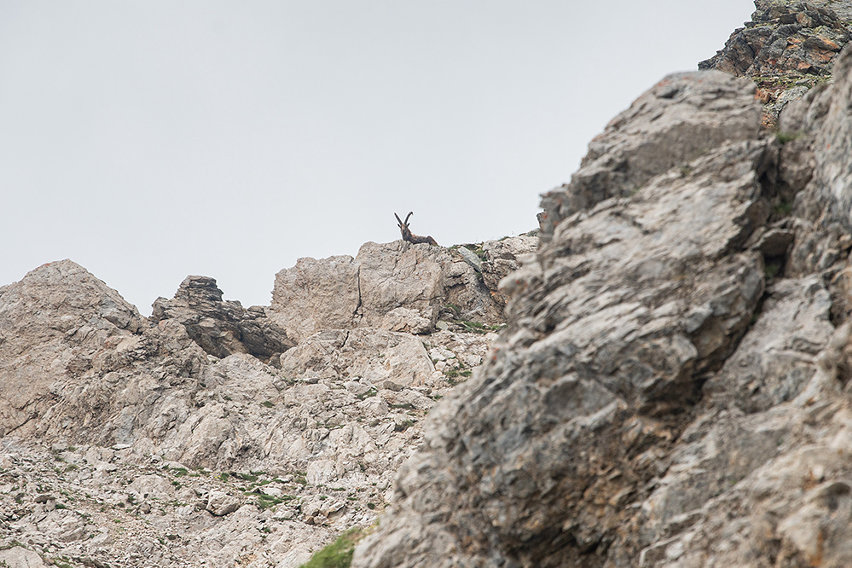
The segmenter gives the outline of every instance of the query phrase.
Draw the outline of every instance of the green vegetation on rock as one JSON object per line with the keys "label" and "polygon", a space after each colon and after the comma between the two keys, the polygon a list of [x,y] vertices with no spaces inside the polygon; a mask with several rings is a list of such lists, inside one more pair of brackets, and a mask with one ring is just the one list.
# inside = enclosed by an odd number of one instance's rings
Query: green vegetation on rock
{"label": "green vegetation on rock", "polygon": [[303,564],[300,568],[348,568],[351,564],[356,544],[369,533],[364,529],[356,527],[348,530],[340,535],[334,542],[317,552],[312,557],[307,563]]}

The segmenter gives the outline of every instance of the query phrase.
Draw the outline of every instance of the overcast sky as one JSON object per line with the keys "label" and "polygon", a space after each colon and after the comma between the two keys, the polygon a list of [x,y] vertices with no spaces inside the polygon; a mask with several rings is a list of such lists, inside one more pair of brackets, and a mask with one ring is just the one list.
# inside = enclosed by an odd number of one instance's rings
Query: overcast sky
{"label": "overcast sky", "polygon": [[590,139],[637,96],[668,72],[695,69],[698,61],[712,56],[753,11],[751,0],[682,1],[324,0],[287,1],[125,0],[0,1],[0,285],[18,280],[28,271],[48,261],[71,258],[108,283],[147,315],[156,296],[171,296],[188,273],[214,276],[227,297],[248,304],[269,304],[275,273],[303,256],[354,255],[364,241],[388,242],[400,238],[393,214],[413,211],[412,231],[433,236],[443,245],[492,239],[535,229],[539,194],[570,180]]}

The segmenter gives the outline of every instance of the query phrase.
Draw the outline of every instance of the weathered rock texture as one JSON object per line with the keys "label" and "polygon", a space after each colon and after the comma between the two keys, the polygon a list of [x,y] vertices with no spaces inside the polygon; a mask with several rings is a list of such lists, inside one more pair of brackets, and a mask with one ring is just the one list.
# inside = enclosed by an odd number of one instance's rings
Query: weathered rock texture
{"label": "weathered rock texture", "polygon": [[593,139],[579,169],[572,177],[571,183],[544,194],[542,201],[543,212],[539,216],[543,239],[549,239],[557,225],[573,214],[591,208],[597,203],[610,198],[630,196],[654,177],[673,168],[679,168],[686,176],[691,161],[719,147],[722,143],[753,139],[758,135],[760,109],[753,104],[754,88],[748,81],[735,81],[727,74],[719,72],[701,73],[692,72],[670,75],[658,83],[608,124],[604,132]]}
{"label": "weathered rock texture", "polygon": [[802,137],[787,144],[759,128],[761,109],[751,82],[714,72],[681,74],[663,80],[608,126],[569,185],[544,196],[545,239],[537,258],[504,281],[503,289],[514,294],[508,306],[509,323],[483,368],[432,412],[425,447],[403,466],[397,479],[395,504],[383,518],[379,530],[359,544],[353,566],[376,568],[405,567],[786,566],[852,566],[852,346],[848,283],[852,152],[852,51],[847,49],[835,65],[835,84],[813,92],[783,117]]}
{"label": "weathered rock texture", "polygon": [[[570,183],[543,196],[541,239],[528,235],[450,249],[412,243],[365,244],[355,258],[304,259],[276,276],[272,306],[247,308],[224,300],[212,277],[188,276],[172,300],[159,299],[149,320],[99,280],[71,261],[51,263],[0,289],[0,561],[14,566],[205,566],[296,567],[345,528],[371,525],[392,499],[376,531],[359,545],[353,562],[357,567],[852,567],[852,48],[834,56],[849,34],[849,2],[804,2],[759,2],[755,19],[709,64],[746,78],[716,70],[667,76],[606,126]],[[761,128],[763,96],[748,77],[773,73],[825,76],[832,64],[833,82],[810,81],[808,94],[784,107],[778,119],[782,136]],[[498,336],[505,306],[509,326]]]}
{"label": "weathered rock texture", "polygon": [[[84,268],[68,260],[44,265],[0,291],[0,551],[6,563],[39,562],[76,566],[213,566],[296,567],[345,528],[370,524],[384,507],[393,474],[423,437],[420,421],[433,404],[482,362],[495,335],[482,328],[466,331],[462,325],[426,337],[374,328],[325,329],[297,344],[259,308],[243,309],[238,302],[224,302],[213,278],[188,276],[173,300],[158,299],[150,321]],[[393,272],[376,264],[372,270]]]}
{"label": "weathered rock texture", "polygon": [[418,334],[432,332],[443,310],[449,307],[461,318],[489,324],[501,323],[505,297],[496,289],[499,279],[517,266],[517,259],[537,244],[538,239],[533,235],[483,243],[484,264],[477,267],[459,251],[425,244],[412,244],[401,240],[386,244],[364,243],[356,257],[338,256],[320,260],[302,257],[294,267],[283,270],[276,275],[272,304],[268,311],[270,317],[292,337],[301,340],[322,329],[351,329],[357,327],[368,327]]}
{"label": "weathered rock texture", "polygon": [[238,301],[223,301],[223,292],[217,287],[215,279],[203,276],[188,276],[181,284],[173,300],[158,298],[153,305],[152,320],[156,322],[171,319],[178,321],[184,326],[189,336],[206,352],[220,358],[236,353],[248,353],[265,360],[278,356],[294,344],[282,329],[269,320],[263,307],[253,306],[246,311]]}
{"label": "weathered rock texture", "polygon": [[811,0],[803,2],[791,2],[775,0],[755,0],[756,9],[750,22],[733,33],[723,49],[713,57],[699,64],[700,69],[717,69],[739,76],[751,77],[758,85],[757,97],[765,104],[764,122],[765,126],[776,126],[778,115],[787,103],[800,97],[816,84],[823,82],[829,77],[836,56],[852,36],[852,5],[846,0]]}

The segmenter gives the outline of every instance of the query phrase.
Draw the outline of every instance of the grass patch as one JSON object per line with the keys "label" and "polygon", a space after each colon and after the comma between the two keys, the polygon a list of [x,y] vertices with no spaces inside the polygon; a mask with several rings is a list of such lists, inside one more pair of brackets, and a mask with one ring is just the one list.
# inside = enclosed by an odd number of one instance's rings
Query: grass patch
{"label": "grass patch", "polygon": [[498,331],[505,327],[505,324],[489,325],[474,321],[466,320],[458,320],[457,323],[461,325],[466,331],[480,334],[484,334],[493,331]]}
{"label": "grass patch", "polygon": [[472,376],[472,369],[466,369],[462,368],[459,366],[454,367],[445,371],[445,376],[450,379],[454,379],[459,377],[463,377],[467,378]]}
{"label": "grass patch", "polygon": [[791,201],[785,200],[779,200],[773,207],[773,211],[776,216],[785,217],[790,215],[792,211],[793,205]]}
{"label": "grass patch", "polygon": [[270,400],[266,400],[262,402],[261,405],[266,408],[272,408],[276,405]]}
{"label": "grass patch", "polygon": [[355,545],[368,533],[364,529],[358,528],[352,528],[343,533],[332,543],[314,554],[311,559],[299,568],[349,568],[352,561]]}
{"label": "grass patch", "polygon": [[797,139],[803,135],[801,133],[797,132],[777,131],[775,136],[777,141],[782,145]]}
{"label": "grass patch", "polygon": [[363,401],[367,398],[377,395],[377,391],[378,392],[376,388],[371,386],[368,391],[357,396],[356,398]]}
{"label": "grass patch", "polygon": [[779,272],[781,268],[782,263],[778,260],[766,260],[764,268],[765,275],[767,279],[771,279],[775,277]]}
{"label": "grass patch", "polygon": [[257,496],[255,503],[261,510],[270,509],[283,502],[287,499],[272,496],[262,493]]}

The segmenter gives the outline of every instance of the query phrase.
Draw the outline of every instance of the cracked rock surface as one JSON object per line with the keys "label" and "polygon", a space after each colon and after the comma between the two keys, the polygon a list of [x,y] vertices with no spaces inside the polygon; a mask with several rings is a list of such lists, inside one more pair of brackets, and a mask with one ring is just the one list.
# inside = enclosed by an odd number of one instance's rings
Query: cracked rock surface
{"label": "cracked rock surface", "polygon": [[[569,185],[544,196],[544,240],[537,258],[504,280],[501,287],[511,294],[507,326],[486,363],[431,414],[424,447],[399,470],[393,502],[377,531],[358,544],[353,567],[559,567],[852,566],[852,346],[848,282],[852,154],[851,117],[852,51],[846,50],[835,63],[835,82],[792,104],[782,116],[803,133],[792,145],[760,129],[760,105],[750,81],[717,74],[680,74],[659,83],[608,126]],[[696,123],[682,130],[667,117],[688,116]],[[731,137],[706,135],[731,123]],[[660,158],[648,162],[643,153],[651,144]],[[695,101],[707,101],[714,110],[704,115]],[[673,126],[648,126],[655,115]]]}
{"label": "cracked rock surface", "polygon": [[0,560],[11,566],[208,566],[297,567],[344,529],[372,524],[386,505],[394,472],[422,440],[422,419],[434,404],[482,362],[496,336],[485,323],[453,319],[454,313],[444,314],[445,330],[424,335],[364,327],[322,330],[298,343],[267,317],[268,308],[243,309],[238,302],[225,302],[212,277],[188,276],[172,300],[158,299],[151,319],[142,318],[120,295],[74,262],[65,260],[38,267],[18,282],[0,288]]}

